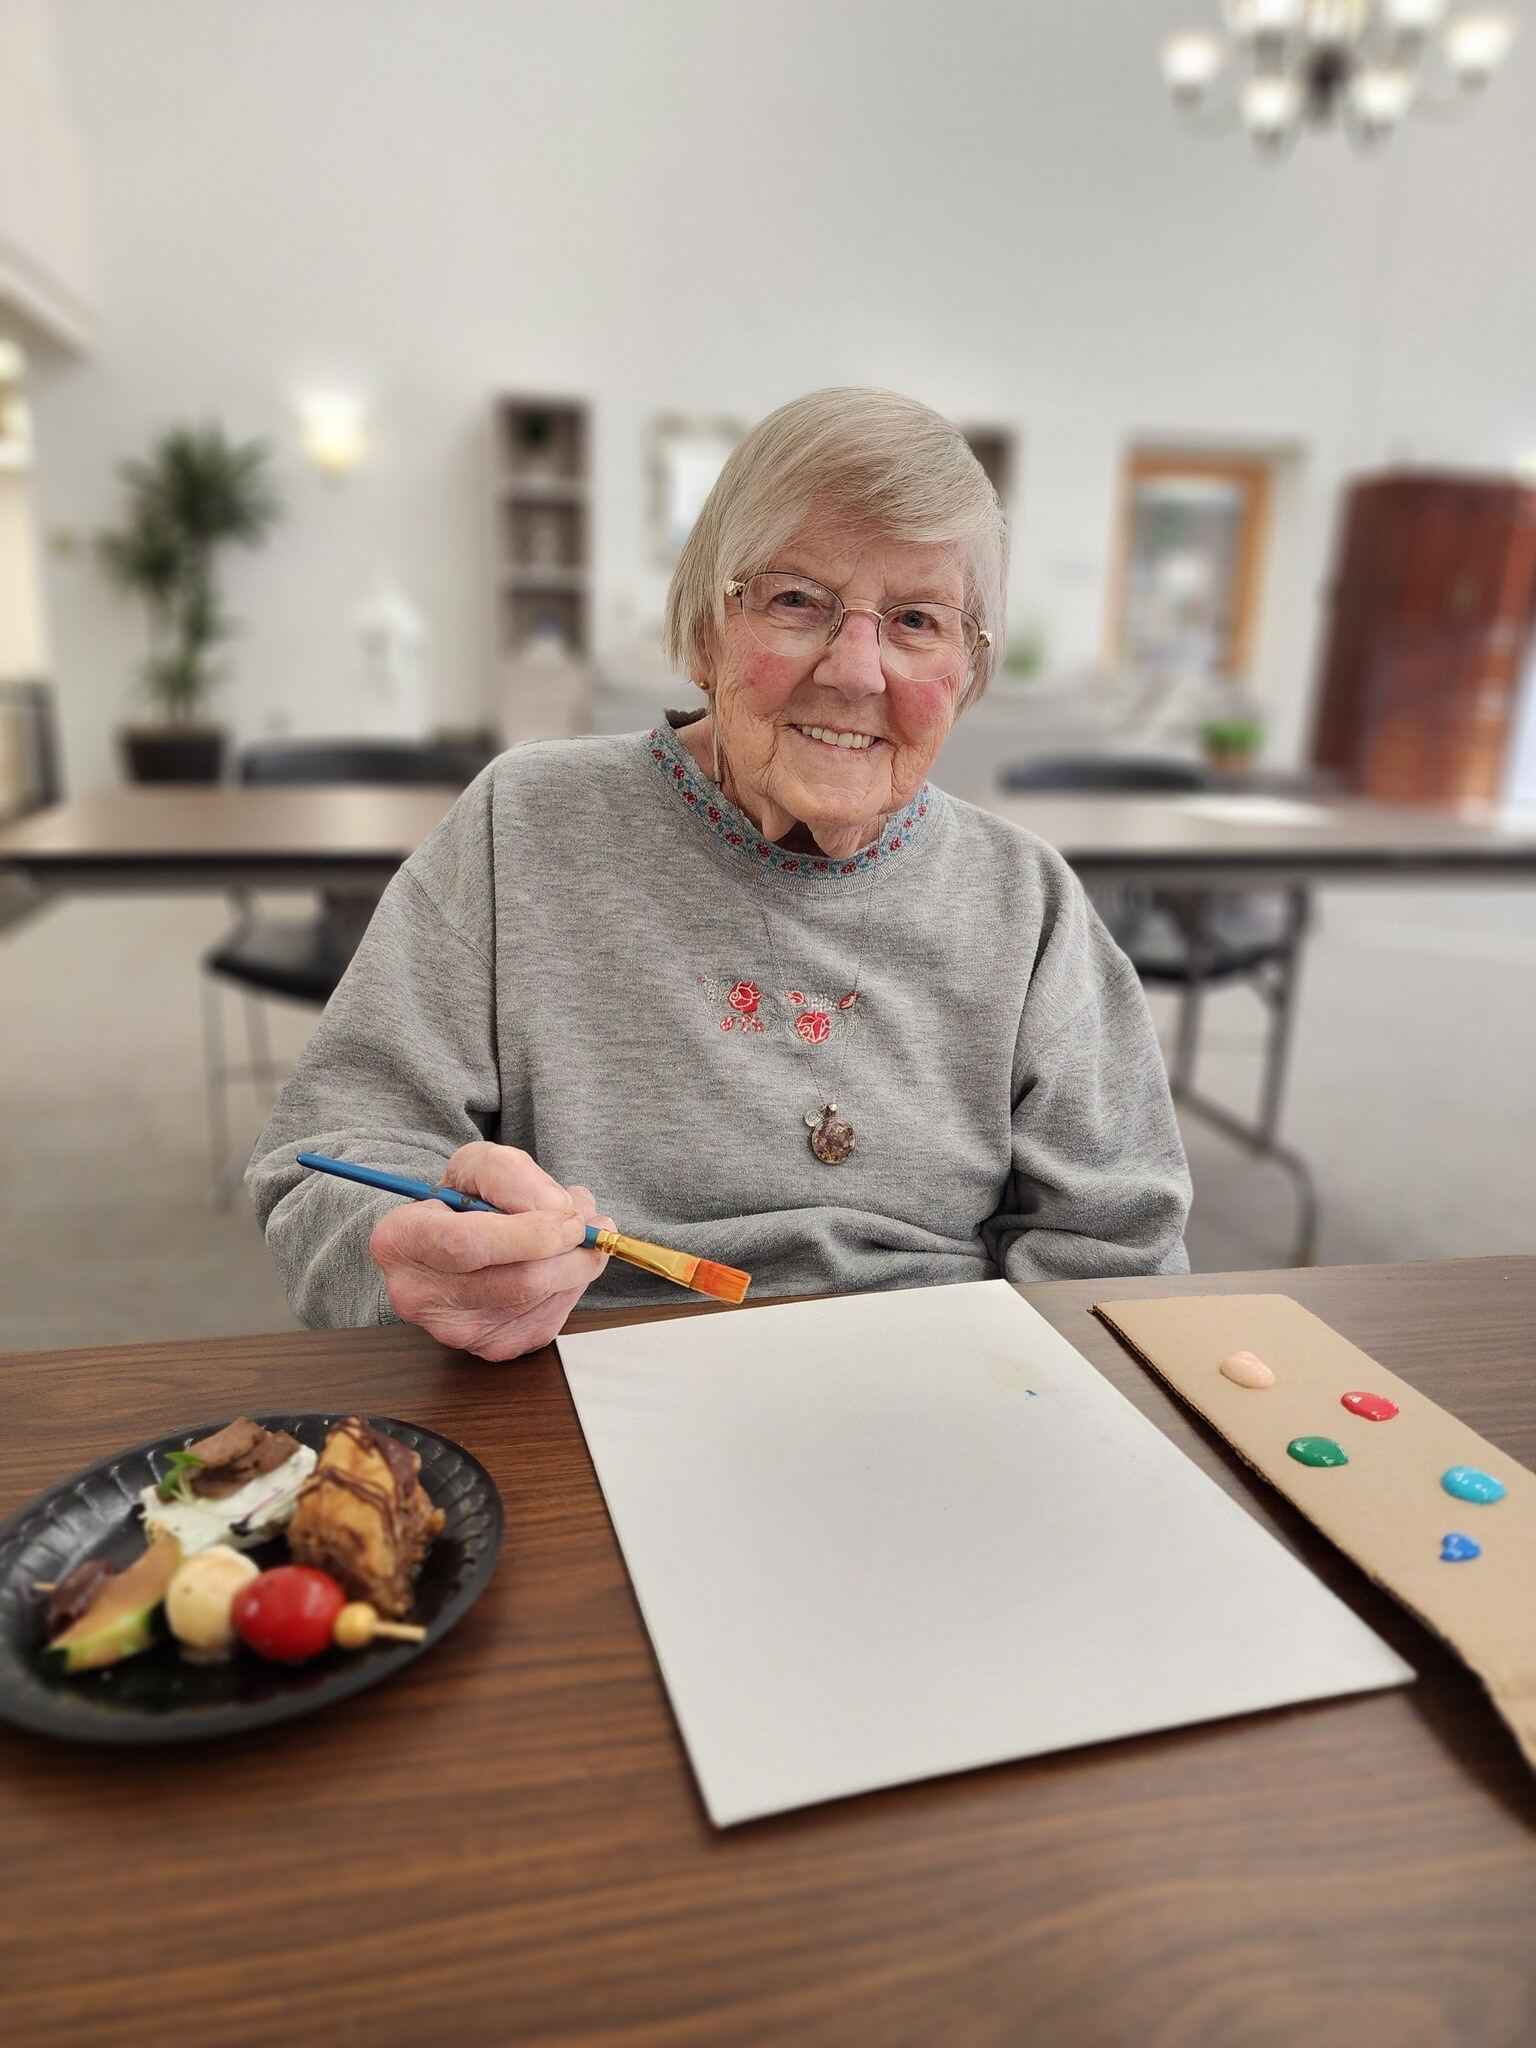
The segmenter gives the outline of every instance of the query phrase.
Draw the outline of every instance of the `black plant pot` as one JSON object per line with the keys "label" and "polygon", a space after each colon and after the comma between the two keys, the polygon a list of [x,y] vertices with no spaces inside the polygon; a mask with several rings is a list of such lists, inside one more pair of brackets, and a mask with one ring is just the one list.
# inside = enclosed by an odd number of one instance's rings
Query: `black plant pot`
{"label": "black plant pot", "polygon": [[227,737],[223,728],[208,726],[143,726],[119,728],[119,739],[129,780],[150,783],[216,783],[222,779]]}

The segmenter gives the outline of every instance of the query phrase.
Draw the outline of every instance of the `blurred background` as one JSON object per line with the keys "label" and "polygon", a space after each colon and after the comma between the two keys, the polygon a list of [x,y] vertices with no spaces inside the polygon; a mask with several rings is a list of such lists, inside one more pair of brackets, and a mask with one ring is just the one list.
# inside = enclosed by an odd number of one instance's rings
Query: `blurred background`
{"label": "blurred background", "polygon": [[[843,382],[926,399],[964,427],[1010,511],[1009,658],[989,694],[955,729],[936,778],[959,796],[1020,804],[1068,761],[1180,763],[1207,799],[1318,821],[1334,799],[1478,820],[1527,849],[1536,804],[1536,36],[1518,11],[1433,0],[0,0],[0,817],[11,833],[109,785],[246,778],[253,753],[323,740],[436,750],[464,765],[523,738],[639,728],[694,695],[661,661],[662,603],[690,519],[744,427],[786,398]],[[1514,855],[1445,874],[1306,890],[1303,927],[1267,927],[1284,984],[1280,1095],[1272,993],[1230,975],[1202,1005],[1201,1091],[1246,1120],[1274,1087],[1264,1144],[1184,1118],[1196,1186],[1190,1248],[1197,1270],[1530,1250],[1536,888]],[[208,1087],[207,956],[255,913],[216,888],[39,888],[0,844],[0,1343],[14,1347],[277,1327],[291,1321],[229,1168],[318,1015],[313,992],[230,1024],[267,1078]],[[1135,958],[1167,908],[1142,891],[1107,902]],[[334,957],[358,899],[258,906],[322,922]],[[1146,975],[1175,1059],[1182,990]]]}

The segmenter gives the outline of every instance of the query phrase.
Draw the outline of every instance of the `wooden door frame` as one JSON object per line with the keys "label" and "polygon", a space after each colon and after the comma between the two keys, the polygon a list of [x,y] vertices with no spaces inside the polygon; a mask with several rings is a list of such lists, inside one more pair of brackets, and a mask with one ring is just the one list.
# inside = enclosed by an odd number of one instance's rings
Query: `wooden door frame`
{"label": "wooden door frame", "polygon": [[1252,655],[1257,633],[1261,581],[1271,522],[1276,456],[1220,454],[1200,448],[1180,449],[1170,443],[1130,448],[1122,461],[1118,495],[1117,532],[1109,599],[1106,664],[1109,674],[1119,673],[1125,658],[1127,576],[1132,544],[1132,509],[1136,487],[1141,481],[1166,476],[1194,476],[1247,485],[1248,503],[1240,544],[1232,633],[1223,670],[1226,679],[1252,680]]}

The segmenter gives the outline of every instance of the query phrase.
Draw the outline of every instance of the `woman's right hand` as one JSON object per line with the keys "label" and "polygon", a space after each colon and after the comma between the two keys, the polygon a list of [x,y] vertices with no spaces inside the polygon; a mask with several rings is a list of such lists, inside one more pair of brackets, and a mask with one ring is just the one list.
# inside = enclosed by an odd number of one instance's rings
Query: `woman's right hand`
{"label": "woman's right hand", "polygon": [[405,1201],[383,1216],[370,1235],[369,1251],[382,1272],[391,1309],[404,1321],[419,1325],[442,1343],[492,1361],[507,1361],[541,1348],[555,1336],[581,1296],[607,1265],[606,1253],[581,1248],[587,1222],[613,1228],[611,1219],[598,1216],[592,1192],[583,1187],[563,1188],[523,1150],[478,1141],[459,1148],[444,1169],[443,1181],[510,1213],[457,1212],[436,1201]]}

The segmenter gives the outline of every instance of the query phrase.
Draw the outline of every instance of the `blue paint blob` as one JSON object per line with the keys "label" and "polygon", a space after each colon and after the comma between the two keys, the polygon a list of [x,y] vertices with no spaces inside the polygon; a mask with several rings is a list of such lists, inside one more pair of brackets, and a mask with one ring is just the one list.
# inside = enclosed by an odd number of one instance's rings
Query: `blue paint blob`
{"label": "blue paint blob", "polygon": [[1441,1484],[1447,1493],[1461,1500],[1479,1504],[1491,1504],[1503,1498],[1506,1492],[1504,1483],[1490,1474],[1469,1466],[1453,1466],[1442,1475]]}
{"label": "blue paint blob", "polygon": [[1444,1535],[1440,1554],[1441,1560],[1449,1562],[1470,1561],[1480,1556],[1482,1547],[1475,1539],[1460,1533],[1453,1532]]}

